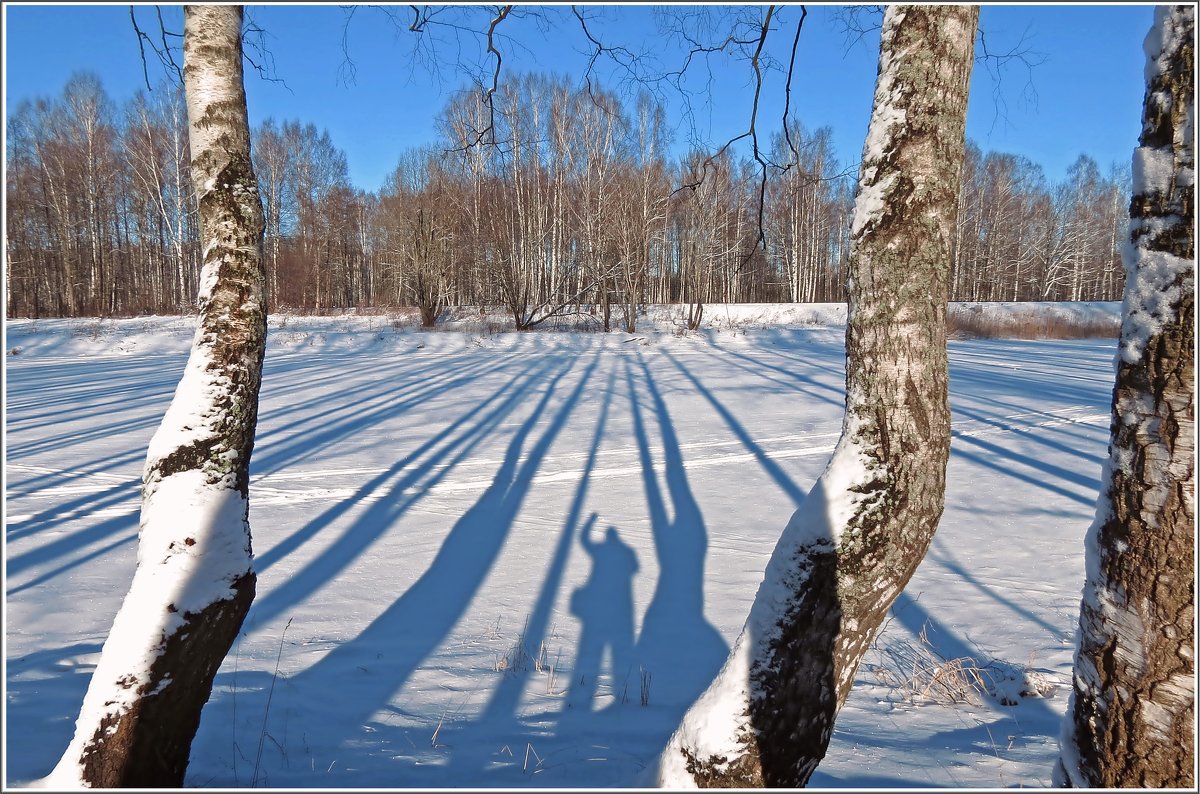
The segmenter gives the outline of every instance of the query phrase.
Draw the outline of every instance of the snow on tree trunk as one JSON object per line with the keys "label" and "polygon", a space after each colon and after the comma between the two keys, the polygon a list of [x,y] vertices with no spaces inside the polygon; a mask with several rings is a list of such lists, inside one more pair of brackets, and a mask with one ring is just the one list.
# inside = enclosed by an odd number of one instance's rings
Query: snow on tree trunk
{"label": "snow on tree trunk", "polygon": [[1086,576],[1081,607],[1072,696],[1063,727],[1062,753],[1055,771],[1056,784],[1079,787],[1194,787],[1194,567],[1195,468],[1194,163],[1193,143],[1194,7],[1161,5],[1145,43],[1147,84],[1140,144],[1134,155],[1134,180],[1129,243],[1123,254],[1127,273],[1112,411],[1112,432],[1095,519],[1085,539]]}
{"label": "snow on tree trunk", "polygon": [[826,469],[789,522],[771,558],[742,634],[717,678],[685,716],[660,759],[659,784],[669,787],[751,786],[788,787],[804,785],[826,751],[836,714],[849,692],[859,664],[886,613],[925,555],[941,515],[950,438],[945,321],[951,237],[955,228],[967,100],[978,8],[965,6],[889,6],[885,14],[873,114],[866,143],[852,229],[847,338],[846,411],[841,438]]}
{"label": "snow on tree trunk", "polygon": [[132,585],[115,619],[85,697],[73,741],[45,784],[53,787],[161,787],[182,785],[192,742],[216,674],[255,596],[247,492],[266,330],[262,264],[263,215],[251,162],[242,62],[240,6],[190,6],[185,9],[184,74],[204,258],[199,295],[199,324],[185,372],[159,429],[150,443],[145,468],[137,566]]}

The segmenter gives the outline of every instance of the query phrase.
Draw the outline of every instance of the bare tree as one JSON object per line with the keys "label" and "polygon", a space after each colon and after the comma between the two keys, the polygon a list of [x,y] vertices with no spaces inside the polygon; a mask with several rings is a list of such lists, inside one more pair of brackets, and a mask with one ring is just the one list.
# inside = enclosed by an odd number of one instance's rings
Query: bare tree
{"label": "bare tree", "polygon": [[164,86],[154,100],[139,92],[128,107],[123,151],[130,174],[143,195],[149,198],[156,225],[162,230],[158,240],[171,250],[173,265],[173,278],[158,285],[159,295],[174,287],[174,306],[180,308],[191,304],[195,293],[195,275],[189,266],[188,252],[195,202],[192,192],[183,90],[181,86]]}
{"label": "bare tree", "polygon": [[116,616],[84,700],[73,740],[48,780],[64,787],[161,787],[182,785],[199,718],[217,670],[241,626],[255,592],[248,513],[248,472],[254,438],[266,328],[262,270],[263,214],[251,162],[241,50],[242,9],[238,6],[189,6],[185,8],[184,69],[193,175],[205,253],[199,293],[199,325],[185,372],[160,427],[150,443],[144,473],[138,564],[129,593]]}
{"label": "bare tree", "polygon": [[[438,221],[454,238],[448,283],[428,282],[419,292],[428,297],[449,288],[453,304],[504,304],[522,328],[579,311],[584,302],[618,303],[627,330],[635,326],[640,302],[687,302],[689,326],[699,325],[706,301],[842,300],[852,187],[822,128],[809,133],[789,109],[795,59],[806,14],[803,7],[677,8],[654,12],[659,32],[679,47],[640,53],[621,45],[610,15],[600,9],[421,6],[377,10],[406,34],[415,61],[453,68],[473,83],[448,102],[437,142],[456,213],[438,212]],[[200,267],[195,212],[179,213],[181,186],[187,183],[183,141],[164,103],[135,98],[123,114],[111,114],[95,77],[74,76],[60,98],[19,106],[10,118],[6,282],[9,316],[179,311],[192,300]],[[1128,180],[1120,171],[1103,177],[1094,160],[1081,156],[1063,184],[1047,186],[1024,158],[969,147],[953,249],[952,300],[1115,299],[1123,283],[1118,251],[1126,230],[1121,205]],[[325,132],[302,120],[266,121],[254,133],[253,155],[266,212],[268,302],[281,309],[335,310],[364,305],[417,303],[393,257],[379,255],[395,237],[371,210],[383,198],[352,189],[344,155]],[[662,101],[670,94],[688,120],[708,70],[727,67],[746,68],[760,99],[773,72],[786,77],[784,115],[773,133],[758,102],[750,103],[747,130],[716,146],[699,143],[685,163],[668,162]],[[513,74],[507,55],[531,27],[579,36],[589,60],[577,85],[562,77]],[[170,32],[151,37],[138,28],[139,42],[174,70]],[[1020,44],[1008,53],[979,52],[989,69],[1005,62],[1033,64]],[[775,57],[765,45],[786,32],[793,57]],[[601,85],[602,72],[639,95],[615,93]]]}
{"label": "bare tree", "polygon": [[383,249],[390,278],[394,281],[396,292],[419,309],[422,327],[433,327],[441,311],[452,295],[453,228],[449,218],[455,214],[447,190],[448,177],[438,166],[432,150],[427,148],[407,151],[385,184],[377,219],[385,238]]}
{"label": "bare tree", "polygon": [[1086,538],[1086,578],[1081,606],[1071,702],[1064,723],[1062,753],[1054,775],[1058,784],[1079,787],[1195,787],[1194,547],[1195,513],[1195,338],[1194,273],[1195,248],[1193,120],[1194,108],[1194,6],[1160,6],[1145,44],[1147,81],[1140,144],[1134,155],[1134,184],[1122,328],[1112,406],[1111,440],[1095,519]]}
{"label": "bare tree", "polygon": [[805,784],[826,751],[837,712],[850,691],[854,675],[885,614],[926,553],[942,512],[949,443],[949,416],[945,324],[948,266],[964,143],[965,118],[978,6],[889,6],[885,15],[873,114],[866,142],[852,231],[847,338],[846,411],[841,438],[827,468],[788,523],[769,563],[746,624],[719,676],[684,717],[660,758],[659,782],[671,786],[797,786]]}

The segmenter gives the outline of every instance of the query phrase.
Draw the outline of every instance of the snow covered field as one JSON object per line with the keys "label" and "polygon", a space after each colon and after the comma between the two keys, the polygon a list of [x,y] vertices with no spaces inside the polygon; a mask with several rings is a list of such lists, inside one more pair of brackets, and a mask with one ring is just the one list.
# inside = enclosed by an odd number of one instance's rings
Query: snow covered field
{"label": "snow covered field", "polygon": [[[825,463],[841,429],[844,307],[713,307],[701,332],[682,334],[660,308],[637,334],[493,333],[485,319],[453,316],[449,331],[421,332],[383,317],[272,318],[250,491],[259,592],[241,637],[218,675],[193,751],[187,785],[223,787],[587,787],[635,785],[736,638],[777,535]],[[1082,575],[1082,538],[1092,515],[1107,434],[1115,339],[1063,341],[961,340],[950,344],[954,436],[945,514],[935,543],[863,666],[813,787],[1048,786],[1067,691]],[[49,772],[67,743],[94,663],[135,567],[140,473],[145,451],[183,369],[193,323],[176,317],[110,321],[10,321],[6,341],[6,785],[20,785]],[[1043,310],[1115,318],[1115,303]]]}

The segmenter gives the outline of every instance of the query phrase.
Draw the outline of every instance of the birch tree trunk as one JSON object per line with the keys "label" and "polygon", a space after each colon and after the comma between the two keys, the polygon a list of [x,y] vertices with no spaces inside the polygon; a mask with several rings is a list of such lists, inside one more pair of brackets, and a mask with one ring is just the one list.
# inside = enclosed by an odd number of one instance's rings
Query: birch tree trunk
{"label": "birch tree trunk", "polygon": [[941,515],[950,438],[945,323],[948,272],[964,146],[965,117],[978,8],[966,6],[888,6],[883,23],[879,72],[852,227],[847,338],[846,408],[842,436],[825,471],[789,521],[767,567],[746,624],[719,676],[687,713],[660,759],[659,783],[668,787],[803,786],[826,751],[836,714],[849,693],[858,665],[887,611],[926,553]]}
{"label": "birch tree trunk", "polygon": [[145,466],[137,567],[131,587],[115,619],[85,697],[72,742],[47,782],[52,787],[165,787],[183,784],[192,742],[215,675],[247,613],[255,591],[247,501],[248,471],[254,436],[266,326],[263,308],[262,211],[251,163],[242,64],[240,6],[190,6],[185,8],[184,66],[194,181],[198,197],[204,256],[199,296],[199,325],[185,372],[159,429],[151,441]]}
{"label": "birch tree trunk", "polygon": [[1134,180],[1129,243],[1124,255],[1127,273],[1120,344],[1112,408],[1112,432],[1095,519],[1086,537],[1086,578],[1081,606],[1072,698],[1064,721],[1061,757],[1054,773],[1057,785],[1081,787],[1195,787],[1194,566],[1195,475],[1194,154],[1193,149],[1194,7],[1160,5],[1145,44],[1147,81],[1140,146],[1134,153]]}

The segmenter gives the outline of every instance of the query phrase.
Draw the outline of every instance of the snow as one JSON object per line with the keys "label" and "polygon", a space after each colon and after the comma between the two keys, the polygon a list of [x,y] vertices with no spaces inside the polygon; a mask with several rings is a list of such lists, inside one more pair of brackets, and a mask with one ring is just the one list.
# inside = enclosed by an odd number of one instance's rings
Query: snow
{"label": "snow", "polygon": [[[907,116],[905,108],[901,106],[903,99],[896,87],[896,70],[892,62],[903,55],[884,46],[881,52],[872,116],[862,154],[863,172],[852,218],[851,237],[856,239],[867,226],[878,223],[886,205],[885,198],[898,176],[892,174],[880,181],[876,181],[878,166],[892,148],[895,134],[903,130]],[[891,5],[886,12],[881,35],[886,41],[894,36],[893,32],[905,18],[905,10]]]}
{"label": "snow", "polygon": [[[196,787],[608,787],[644,783],[684,713],[726,663],[788,516],[827,467],[842,425],[844,305],[711,306],[700,332],[683,333],[679,307],[655,307],[637,333],[503,332],[497,316],[452,312],[446,330],[421,331],[387,316],[272,317],[249,499],[259,593],[204,713],[185,784]],[[931,550],[861,668],[813,787],[1049,785],[1069,683],[1083,569],[1083,536],[1092,516],[1107,439],[1115,339],[1061,341],[959,340],[949,344],[954,432],[945,517]],[[196,324],[176,317],[124,320],[12,320],[6,326],[6,785],[23,786],[49,773],[71,739],[73,722],[136,565],[140,469],[183,370]],[[1004,661],[1055,682],[1059,695],[951,705],[917,702],[870,672],[889,647],[917,640],[922,631],[941,657]],[[613,671],[608,656],[580,658],[588,618],[571,613],[571,595],[585,584],[629,605],[602,623],[632,632],[634,669]],[[590,521],[599,533],[611,525],[638,560],[637,573],[623,573],[584,552],[578,537]],[[1116,304],[1040,308],[1113,318]],[[641,705],[639,665],[649,671],[648,703]],[[1029,305],[973,307],[1001,316]],[[580,686],[576,671],[592,668],[601,676]]]}
{"label": "snow", "polygon": [[[1160,333],[1165,323],[1176,317],[1183,289],[1194,291],[1194,260],[1147,247],[1147,243],[1160,246],[1173,237],[1171,227],[1189,221],[1177,217],[1132,219],[1130,233],[1139,239],[1137,244],[1127,241],[1123,250],[1127,284],[1122,314],[1123,322],[1120,352],[1122,360],[1129,364],[1137,364],[1151,338]],[[1171,195],[1173,183],[1183,188],[1194,184],[1193,102],[1188,102],[1188,111],[1181,124],[1174,129],[1171,145],[1162,147],[1138,146],[1133,155],[1133,195]],[[1155,8],[1155,20],[1144,41],[1146,83],[1150,91],[1158,77],[1171,71],[1173,54],[1191,44],[1183,37],[1194,37],[1194,9],[1159,6]],[[1158,90],[1147,95],[1147,107],[1157,105],[1160,112],[1170,112],[1173,101],[1169,91]]]}
{"label": "snow", "polygon": [[1168,192],[1175,177],[1175,159],[1171,150],[1146,147],[1140,147],[1134,150],[1132,167],[1133,181],[1133,190],[1135,195],[1143,195],[1155,192]]}

